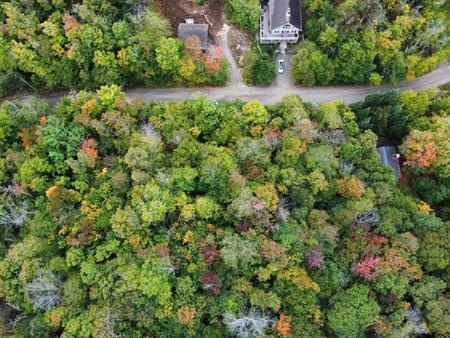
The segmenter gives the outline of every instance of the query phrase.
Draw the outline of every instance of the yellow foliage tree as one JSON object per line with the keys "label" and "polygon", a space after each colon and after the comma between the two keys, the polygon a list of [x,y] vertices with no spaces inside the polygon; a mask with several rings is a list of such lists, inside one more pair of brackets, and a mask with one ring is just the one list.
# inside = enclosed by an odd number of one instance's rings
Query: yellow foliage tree
{"label": "yellow foliage tree", "polygon": [[301,268],[295,267],[291,267],[286,270],[281,272],[277,277],[281,280],[286,280],[291,282],[295,285],[302,290],[311,289],[318,293],[320,289],[319,285],[313,281],[305,270]]}
{"label": "yellow foliage tree", "polygon": [[356,199],[357,198],[361,197],[364,193],[364,188],[363,184],[361,180],[355,176],[352,176],[337,180],[338,188],[338,193],[342,196],[346,198]]}
{"label": "yellow foliage tree", "polygon": [[263,201],[268,210],[274,211],[277,209],[279,202],[279,198],[276,191],[275,187],[273,183],[267,183],[256,188],[256,195]]}

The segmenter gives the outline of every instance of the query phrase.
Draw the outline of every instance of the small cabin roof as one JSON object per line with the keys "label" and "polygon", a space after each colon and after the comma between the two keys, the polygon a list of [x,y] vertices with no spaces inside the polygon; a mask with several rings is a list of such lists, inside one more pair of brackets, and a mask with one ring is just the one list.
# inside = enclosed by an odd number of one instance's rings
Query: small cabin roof
{"label": "small cabin roof", "polygon": [[178,38],[184,41],[186,41],[186,40],[189,36],[194,35],[198,36],[200,38],[201,46],[202,49],[207,49],[208,45],[208,30],[209,26],[208,24],[190,23],[180,23],[178,26]]}
{"label": "small cabin roof", "polygon": [[382,164],[386,166],[390,166],[397,178],[401,177],[401,172],[399,162],[395,157],[397,153],[395,147],[391,146],[385,146],[383,147],[379,147],[378,146],[377,151],[380,155],[380,159]]}

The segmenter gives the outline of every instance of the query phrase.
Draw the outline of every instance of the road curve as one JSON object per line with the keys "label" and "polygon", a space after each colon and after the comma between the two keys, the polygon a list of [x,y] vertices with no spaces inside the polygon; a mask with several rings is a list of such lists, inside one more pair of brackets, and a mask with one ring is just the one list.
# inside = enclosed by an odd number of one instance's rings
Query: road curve
{"label": "road curve", "polygon": [[395,85],[367,86],[343,86],[321,87],[297,87],[291,86],[282,88],[276,87],[250,87],[243,85],[209,88],[184,88],[162,89],[151,89],[139,88],[128,90],[125,93],[132,98],[139,98],[146,102],[174,100],[184,100],[190,97],[194,93],[204,93],[213,100],[231,100],[240,99],[245,100],[256,99],[265,104],[267,104],[279,102],[282,97],[290,94],[296,94],[302,97],[305,101],[317,103],[341,99],[348,103],[356,102],[362,99],[368,95],[393,89],[413,89],[417,91],[421,91],[433,87],[437,87],[450,82],[450,67],[447,62],[440,65],[437,69],[423,76],[411,81],[404,81]]}
{"label": "road curve", "polygon": [[[127,96],[131,98],[139,98],[145,102],[178,101],[185,100],[191,97],[195,93],[202,93],[214,100],[225,100],[230,101],[238,99],[247,100],[256,99],[265,104],[275,103],[280,101],[281,98],[287,95],[294,94],[301,96],[305,101],[317,103],[336,100],[340,99],[348,103],[356,102],[363,99],[368,95],[393,89],[413,89],[417,91],[421,91],[433,87],[437,87],[450,82],[450,67],[447,62],[442,64],[436,69],[429,73],[411,81],[404,81],[395,85],[365,86],[341,86],[319,87],[300,87],[290,86],[282,88],[276,87],[249,87],[242,84],[231,85],[224,87],[180,88],[159,89],[141,88],[137,88],[125,90]],[[67,92],[54,92],[56,93],[42,94],[41,96],[53,104],[59,100],[61,96],[67,94]],[[18,97],[16,96],[9,99],[25,99],[26,96]]]}

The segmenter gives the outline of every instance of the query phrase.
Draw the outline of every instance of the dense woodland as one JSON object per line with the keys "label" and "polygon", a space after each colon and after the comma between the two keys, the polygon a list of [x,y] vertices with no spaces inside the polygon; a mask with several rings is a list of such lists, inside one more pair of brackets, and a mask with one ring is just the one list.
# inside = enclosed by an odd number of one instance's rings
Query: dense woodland
{"label": "dense woodland", "polygon": [[[305,41],[299,43],[291,72],[297,84],[308,86],[324,85],[332,83],[365,84],[377,85],[384,82],[391,83],[420,76],[435,68],[443,59],[448,58],[449,46],[448,31],[448,23],[450,19],[450,3],[440,0],[415,0],[411,1],[395,0],[304,0],[303,5],[303,31]],[[227,0],[228,17],[234,24],[252,33],[259,29],[259,0]],[[259,64],[254,69],[262,72],[270,64],[265,54],[260,52]],[[252,84],[260,84],[257,80]]]}
{"label": "dense woodland", "polygon": [[306,0],[304,6],[304,33],[307,41],[300,45],[295,59],[292,73],[297,83],[310,86],[332,83],[370,84],[377,85],[383,82],[393,83],[406,79],[411,80],[435,68],[443,58],[448,57],[448,26],[450,11],[449,3],[441,0],[415,0],[411,1],[393,0],[355,0],[337,1],[323,0]]}
{"label": "dense woodland", "polygon": [[[199,41],[192,37],[184,43],[174,37],[166,18],[160,17],[152,1],[126,0],[13,0],[0,3],[0,96],[15,90],[66,88],[100,90],[73,92],[51,108],[46,101],[35,97],[22,101],[5,101],[0,106],[0,337],[22,338],[204,337],[277,338],[450,336],[450,300],[447,292],[450,273],[450,97],[447,90],[395,91],[374,95],[349,106],[340,101],[312,105],[295,96],[285,97],[280,103],[266,106],[257,101],[213,102],[200,95],[184,102],[148,103],[127,98],[120,86],[158,86],[225,85],[229,67],[220,48],[212,48],[205,54],[198,52]],[[307,0],[304,4],[305,41],[299,45],[292,72],[297,83],[305,85],[394,82],[422,75],[437,66],[447,53],[446,5],[443,1]],[[243,78],[248,84],[265,85],[273,80],[275,48],[255,44],[245,56]],[[252,33],[258,30],[259,0],[225,0],[225,12],[232,23]],[[376,145],[397,145],[401,154],[402,176],[398,181],[390,168],[381,164]]]}
{"label": "dense woodland", "polygon": [[[450,163],[449,122],[450,97],[446,91],[431,90],[420,94],[410,91],[375,95],[350,107],[341,102],[310,104],[295,96],[286,97],[278,104],[265,106],[256,101],[212,102],[199,95],[181,103],[148,104],[129,100],[116,85],[101,87],[96,93],[82,92],[65,97],[53,108],[37,98],[24,102],[4,102],[0,108],[0,299],[1,337],[211,337],[379,337],[450,336],[450,319],[448,298],[450,225],[449,220]],[[378,135],[393,144],[400,144],[405,182],[398,182],[390,168],[382,165],[376,150]]]}
{"label": "dense woodland", "polygon": [[[197,50],[199,42],[194,40],[185,44],[175,38],[167,19],[160,16],[153,1],[129,0],[124,1],[110,0],[9,0],[0,3],[0,95],[19,90],[35,91],[60,87],[75,89],[92,89],[113,84],[132,86],[141,85],[152,87],[208,85],[225,85],[229,76],[229,68],[220,48],[213,48],[205,55]],[[297,84],[309,86],[339,83],[377,84],[415,78],[433,69],[444,59],[448,58],[448,27],[450,8],[448,2],[440,0],[417,0],[412,1],[392,0],[350,0],[342,1],[320,0],[306,0],[303,5],[303,26],[305,42],[299,43],[291,72]],[[275,76],[273,50],[255,45],[244,59],[244,81],[250,85],[269,85]],[[231,23],[248,32],[253,38],[259,27],[260,0],[223,0],[225,13]],[[194,4],[206,4],[204,0],[190,0]]]}
{"label": "dense woodland", "polygon": [[34,91],[43,88],[65,87],[72,89],[91,89],[106,84],[158,86],[224,85],[228,79],[228,65],[220,48],[211,48],[208,53],[202,53],[197,49],[199,42],[194,39],[184,45],[180,40],[170,37],[174,35],[166,19],[159,16],[151,1],[129,0],[124,1],[108,0],[39,0],[19,1],[1,1],[0,8],[0,96],[11,91],[20,89]]}

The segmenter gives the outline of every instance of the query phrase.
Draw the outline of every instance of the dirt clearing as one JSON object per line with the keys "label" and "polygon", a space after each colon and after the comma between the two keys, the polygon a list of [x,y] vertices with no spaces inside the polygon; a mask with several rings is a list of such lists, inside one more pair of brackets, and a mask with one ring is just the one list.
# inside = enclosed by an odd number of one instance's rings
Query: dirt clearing
{"label": "dirt clearing", "polygon": [[176,36],[177,28],[179,23],[184,23],[186,19],[194,19],[196,23],[210,23],[209,33],[209,37],[216,42],[217,34],[222,27],[224,20],[223,0],[215,0],[210,3],[207,0],[203,6],[194,6],[190,0],[155,0],[154,2],[162,16],[168,19],[172,27],[173,35]]}

